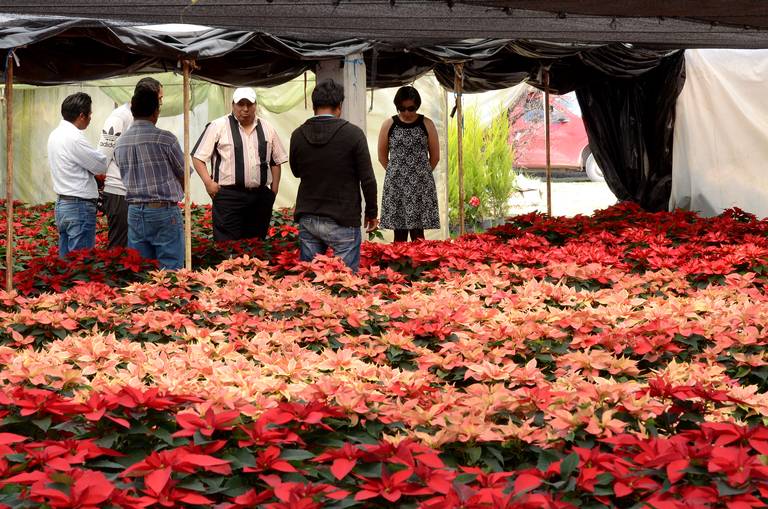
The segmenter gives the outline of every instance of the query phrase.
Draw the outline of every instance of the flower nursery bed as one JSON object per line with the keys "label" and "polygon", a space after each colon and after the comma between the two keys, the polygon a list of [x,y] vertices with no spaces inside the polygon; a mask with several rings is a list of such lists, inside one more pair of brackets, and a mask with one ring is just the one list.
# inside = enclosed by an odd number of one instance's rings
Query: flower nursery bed
{"label": "flower nursery bed", "polygon": [[768,338],[768,223],[734,209],[712,219],[689,213],[647,213],[624,203],[587,217],[555,218],[534,214],[509,219],[505,225],[452,241],[387,244],[364,243],[361,271],[353,275],[336,259],[323,256],[311,263],[297,262],[296,230],[287,211],[279,212],[268,240],[213,245],[209,238],[210,209],[195,208],[194,271],[160,272],[130,251],[97,249],[57,260],[50,208],[18,205],[17,292],[0,294],[0,507],[95,508],[190,507],[247,508],[393,507],[411,508],[758,508],[768,503]]}

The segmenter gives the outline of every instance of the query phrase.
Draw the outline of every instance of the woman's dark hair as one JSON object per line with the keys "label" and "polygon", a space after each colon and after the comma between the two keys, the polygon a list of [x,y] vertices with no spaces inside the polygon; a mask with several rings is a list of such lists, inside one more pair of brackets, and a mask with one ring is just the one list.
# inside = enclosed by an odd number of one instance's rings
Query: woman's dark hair
{"label": "woman's dark hair", "polygon": [[148,87],[137,87],[131,100],[131,112],[135,118],[150,118],[159,108],[159,101],[157,92]]}
{"label": "woman's dark hair", "polygon": [[414,87],[410,86],[406,86],[399,88],[395,95],[394,100],[394,104],[398,110],[399,110],[403,102],[407,100],[412,100],[417,109],[421,106],[421,98],[419,93]]}
{"label": "woman's dark hair", "polygon": [[317,109],[321,107],[330,107],[334,108],[340,106],[344,99],[344,87],[331,79],[327,79],[317,84],[312,94],[313,109]]}
{"label": "woman's dark hair", "polygon": [[162,89],[162,85],[157,79],[150,77],[144,77],[138,81],[135,87],[135,92],[141,88],[148,88],[152,90],[157,94],[159,94],[161,87]]}
{"label": "woman's dark hair", "polygon": [[73,123],[78,118],[81,113],[87,117],[91,114],[92,100],[88,94],[82,92],[78,92],[65,98],[61,106],[61,112],[63,119]]}

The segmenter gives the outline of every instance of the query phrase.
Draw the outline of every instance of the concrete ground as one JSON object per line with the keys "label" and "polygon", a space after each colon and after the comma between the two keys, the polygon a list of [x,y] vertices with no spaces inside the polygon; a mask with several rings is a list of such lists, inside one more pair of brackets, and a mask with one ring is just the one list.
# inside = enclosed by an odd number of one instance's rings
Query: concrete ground
{"label": "concrete ground", "polygon": [[[551,184],[552,201],[552,215],[557,216],[573,216],[579,214],[590,215],[593,211],[603,209],[617,202],[616,198],[604,182],[591,182],[587,179],[578,176],[564,179],[554,179]],[[510,215],[527,213],[532,211],[547,212],[546,180],[538,176],[522,176],[517,179],[522,191],[513,196],[510,202]]]}

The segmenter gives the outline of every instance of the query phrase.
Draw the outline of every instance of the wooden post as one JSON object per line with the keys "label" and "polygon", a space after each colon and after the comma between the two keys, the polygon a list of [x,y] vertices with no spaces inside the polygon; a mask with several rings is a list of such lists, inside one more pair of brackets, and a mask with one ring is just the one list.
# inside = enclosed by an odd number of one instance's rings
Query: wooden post
{"label": "wooden post", "polygon": [[450,120],[448,92],[445,88],[441,87],[443,99],[443,113],[442,117],[444,130],[443,143],[441,158],[445,163],[444,188],[444,206],[443,213],[441,217],[442,234],[444,239],[450,239],[450,216],[449,212],[450,198],[450,188],[449,190],[450,174],[449,153],[450,147]]}
{"label": "wooden post", "polygon": [[550,111],[549,77],[549,70],[546,68],[543,69],[544,98],[545,122],[545,139],[546,161],[546,180],[547,202],[547,213],[550,217],[552,213],[551,180],[551,157],[550,134],[550,128],[551,124]]}
{"label": "wooden post", "polygon": [[5,92],[6,114],[6,149],[7,153],[6,164],[6,213],[7,217],[6,232],[6,290],[9,292],[13,290],[14,246],[14,234],[13,221],[14,217],[13,194],[13,185],[14,181],[13,168],[13,124],[12,120],[13,114],[13,78],[14,58],[12,50],[7,56],[6,67]]}
{"label": "wooden post", "polygon": [[344,99],[342,111],[342,118],[354,124],[359,127],[365,132],[367,131],[367,98],[366,93],[367,87],[366,66],[362,53],[353,53],[346,56],[343,63],[342,73],[344,90]]}
{"label": "wooden post", "polygon": [[465,199],[464,192],[463,151],[463,119],[462,104],[463,70],[463,63],[458,63],[454,65],[455,75],[454,83],[455,101],[457,121],[457,155],[459,199],[459,234],[464,236],[465,230],[465,216],[464,203]]}
{"label": "wooden post", "polygon": [[[342,68],[343,59],[335,59],[318,61],[315,67],[315,73],[316,85],[327,79],[331,79],[340,84],[344,85],[344,72]],[[347,90],[345,90],[345,100],[346,96]]]}
{"label": "wooden post", "polygon": [[185,268],[191,270],[192,266],[191,255],[191,207],[190,184],[190,87],[190,75],[193,62],[189,60],[183,60],[183,102],[184,130],[184,226],[185,248]]}

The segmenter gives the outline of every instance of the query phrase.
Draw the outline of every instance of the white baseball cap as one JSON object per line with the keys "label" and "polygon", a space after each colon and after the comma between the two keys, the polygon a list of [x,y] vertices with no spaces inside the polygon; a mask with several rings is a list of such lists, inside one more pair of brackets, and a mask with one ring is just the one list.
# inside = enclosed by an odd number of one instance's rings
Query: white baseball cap
{"label": "white baseball cap", "polygon": [[234,91],[233,98],[233,103],[238,103],[243,99],[247,100],[252,103],[256,103],[256,93],[253,88],[247,87],[238,88]]}

